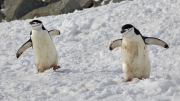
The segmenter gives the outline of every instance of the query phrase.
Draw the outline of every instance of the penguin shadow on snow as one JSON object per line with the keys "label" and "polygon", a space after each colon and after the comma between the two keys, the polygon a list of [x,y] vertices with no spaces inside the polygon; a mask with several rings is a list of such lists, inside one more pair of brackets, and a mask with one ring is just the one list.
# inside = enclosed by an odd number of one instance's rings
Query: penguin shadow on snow
{"label": "penguin shadow on snow", "polygon": [[65,69],[61,70],[56,70],[52,72],[56,72],[68,74],[72,72],[72,70],[68,69]]}
{"label": "penguin shadow on snow", "polygon": [[169,48],[168,44],[161,40],[157,38],[151,37],[142,36],[142,35],[139,30],[134,27],[134,26],[130,24],[125,24],[127,25],[122,26],[122,29],[121,33],[123,34],[123,38],[122,39],[118,39],[112,42],[109,47],[109,50],[112,50],[118,47],[121,47],[121,51],[122,65],[123,68],[122,69],[126,79],[125,83],[130,81],[134,78],[142,79],[143,78],[149,78],[151,70],[151,64],[149,59],[149,55],[146,44],[147,45],[157,45],[165,48]]}

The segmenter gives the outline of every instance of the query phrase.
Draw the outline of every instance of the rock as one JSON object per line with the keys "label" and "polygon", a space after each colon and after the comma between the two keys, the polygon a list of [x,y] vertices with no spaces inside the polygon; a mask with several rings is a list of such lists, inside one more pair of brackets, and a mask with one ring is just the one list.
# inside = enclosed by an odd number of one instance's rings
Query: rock
{"label": "rock", "polygon": [[5,9],[5,7],[3,3],[0,8],[3,9]]}
{"label": "rock", "polygon": [[93,7],[97,7],[102,5],[100,4],[104,1],[102,0],[94,0],[93,3]]}
{"label": "rock", "polygon": [[1,21],[5,19],[5,17],[0,11],[0,22],[3,22]]}
{"label": "rock", "polygon": [[48,3],[42,1],[32,0],[6,0],[4,1],[6,13],[6,20],[9,21],[13,20],[20,19],[27,14],[35,9],[37,9],[41,7],[44,7],[48,5]]}
{"label": "rock", "polygon": [[103,0],[103,5],[109,4],[110,2],[111,1],[114,3],[119,3],[117,2],[125,1],[123,0]]}
{"label": "rock", "polygon": [[4,0],[0,0],[0,9],[2,9],[1,5],[5,4],[4,3]]}
{"label": "rock", "polygon": [[44,2],[51,2],[51,0],[41,0]]}
{"label": "rock", "polygon": [[93,0],[76,0],[80,5],[82,8],[89,8],[93,6]]}
{"label": "rock", "polygon": [[25,19],[31,19],[35,17],[47,16],[51,15],[55,15],[67,13],[75,11],[76,9],[78,10],[82,10],[82,8],[77,1],[73,0],[44,0],[46,1],[38,0],[5,0],[4,5],[5,3],[6,17],[6,21],[10,21],[20,19],[20,20]]}
{"label": "rock", "polygon": [[113,4],[114,3],[120,2],[125,0],[113,0]]}
{"label": "rock", "polygon": [[104,5],[110,4],[108,3],[112,0],[105,0],[101,3]]}
{"label": "rock", "polygon": [[[94,0],[93,3],[93,7],[96,7],[109,4],[110,2],[117,3],[125,0]],[[129,1],[133,1],[131,0],[126,0]]]}
{"label": "rock", "polygon": [[0,0],[0,3],[1,5],[4,4],[4,0]]}

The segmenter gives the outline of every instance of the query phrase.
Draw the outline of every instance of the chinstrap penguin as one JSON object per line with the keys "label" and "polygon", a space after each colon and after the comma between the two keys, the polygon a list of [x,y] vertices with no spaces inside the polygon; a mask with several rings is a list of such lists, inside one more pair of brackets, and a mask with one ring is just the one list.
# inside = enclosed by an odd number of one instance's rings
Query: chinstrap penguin
{"label": "chinstrap penguin", "polygon": [[57,65],[58,63],[58,53],[57,53],[55,45],[52,39],[51,40],[51,36],[56,35],[60,35],[60,31],[55,29],[50,31],[46,30],[41,21],[37,20],[34,20],[30,22],[31,28],[32,29],[30,33],[30,39],[20,47],[16,54],[16,57],[19,58],[23,52],[27,49],[32,46],[33,51],[35,59],[35,63],[37,70],[39,73],[43,72],[48,69],[53,68],[53,71],[61,67]]}
{"label": "chinstrap penguin", "polygon": [[123,35],[123,39],[118,39],[114,41],[110,44],[109,49],[112,50],[117,47],[123,47],[121,48],[121,52],[122,62],[123,72],[125,76],[126,80],[125,82],[131,81],[134,78],[138,78],[140,79],[145,78],[149,78],[151,70],[151,65],[150,63],[148,51],[146,45],[156,45],[161,46],[165,48],[169,48],[169,46],[163,41],[157,38],[152,37],[148,37],[142,36],[139,30],[134,27],[134,26],[130,24],[125,24],[127,25],[122,26],[122,30],[121,32]]}

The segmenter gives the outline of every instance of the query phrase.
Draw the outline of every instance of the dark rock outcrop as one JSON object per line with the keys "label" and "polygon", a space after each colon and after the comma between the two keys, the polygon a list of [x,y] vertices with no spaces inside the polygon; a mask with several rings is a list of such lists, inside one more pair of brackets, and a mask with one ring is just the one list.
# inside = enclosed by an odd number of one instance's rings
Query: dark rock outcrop
{"label": "dark rock outcrop", "polygon": [[97,7],[102,5],[100,4],[104,1],[102,0],[94,1],[96,0],[94,0],[93,3],[93,7]]}
{"label": "dark rock outcrop", "polygon": [[[125,0],[97,0],[98,1],[94,0],[94,4],[93,7],[101,6],[102,5],[106,5],[110,3],[110,1],[114,2],[112,3],[117,3]],[[131,1],[133,0],[128,0]]]}
{"label": "dark rock outcrop", "polygon": [[5,4],[4,3],[4,0],[0,0],[0,9],[2,9],[1,5]]}
{"label": "dark rock outcrop", "polygon": [[[104,5],[109,4],[111,0],[105,0],[103,1]],[[113,3],[117,3],[125,0],[112,0]]]}
{"label": "dark rock outcrop", "polygon": [[76,0],[80,5],[82,8],[89,8],[93,6],[93,0]]}
{"label": "dark rock outcrop", "polygon": [[10,21],[20,19],[31,19],[31,18],[44,16],[55,15],[67,13],[75,11],[76,9],[81,10],[82,10],[82,8],[77,1],[73,0],[50,0],[49,2],[45,2],[41,0],[5,0],[4,5],[5,3],[6,17],[6,21]]}
{"label": "dark rock outcrop", "polygon": [[1,21],[5,19],[5,17],[0,11],[0,22],[3,22]]}

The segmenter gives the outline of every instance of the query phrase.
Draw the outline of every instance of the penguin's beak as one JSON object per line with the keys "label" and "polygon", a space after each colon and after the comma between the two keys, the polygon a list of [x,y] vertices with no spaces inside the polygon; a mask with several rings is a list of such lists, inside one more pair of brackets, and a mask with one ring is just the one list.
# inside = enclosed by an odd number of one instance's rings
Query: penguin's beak
{"label": "penguin's beak", "polygon": [[127,30],[122,30],[121,33],[123,33]]}

